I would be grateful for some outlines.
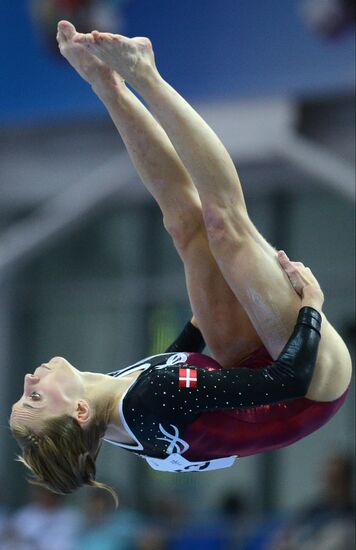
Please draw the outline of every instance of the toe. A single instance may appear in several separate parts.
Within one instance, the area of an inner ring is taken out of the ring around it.
[[[145,37],[134,37],[132,40],[146,47],[152,47],[152,44],[149,38]]]
[[[109,42],[114,40],[121,37],[120,36],[120,35],[113,34],[111,33],[95,31],[92,31],[92,35],[96,41],[100,42],[104,41]]]
[[[60,47],[62,45],[66,42],[66,39],[64,35],[61,31],[58,30],[56,37],[57,41]]]
[[[68,21],[63,20],[58,23],[58,31],[68,40],[72,39],[75,34],[76,34],[76,30],[73,24]]]
[[[94,43],[94,38],[92,34],[93,33],[84,34],[80,33],[76,33],[75,37],[73,38],[74,42],[76,42],[89,45]]]

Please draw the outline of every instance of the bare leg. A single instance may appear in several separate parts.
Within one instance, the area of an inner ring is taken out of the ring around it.
[[[218,137],[189,105],[159,74],[155,65],[152,48],[149,40],[144,38],[129,39],[121,36],[95,32],[80,37],[79,41],[99,58],[121,74],[143,97],[167,134],[199,192],[204,220],[211,250],[225,279],[248,314],[259,336],[273,357],[277,357],[292,331],[300,304],[300,299],[292,287],[286,275],[279,266],[275,249],[262,237],[249,219],[240,183],[233,163]],[[349,354],[342,340],[324,316],[321,341],[315,374],[308,396],[312,398],[327,401],[338,397],[346,388],[350,379],[351,366]]]
[[[94,56],[85,48],[73,42],[73,38],[78,36],[73,26],[66,21],[59,24],[58,42],[62,53],[85,80],[91,84],[93,89],[106,106],[124,142],[134,164],[145,186],[157,201],[163,213],[165,226],[172,237],[176,247],[184,263],[188,292],[194,314],[214,356],[224,366],[232,366],[262,345],[260,340],[246,313],[225,281],[210,251],[203,221],[199,196],[186,170],[163,129],[135,96],[126,86],[122,78]]]

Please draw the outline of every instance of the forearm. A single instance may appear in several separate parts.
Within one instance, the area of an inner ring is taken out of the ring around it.
[[[240,373],[245,377],[242,402],[244,407],[251,403],[251,397],[254,405],[270,404],[282,401],[304,397],[308,390],[314,372],[320,340],[321,317],[318,311],[304,306],[299,312],[297,321],[292,334],[276,361],[267,367],[249,373],[248,377],[246,372]],[[250,380],[246,386],[247,378]],[[251,394],[249,398],[249,387]]]
[[[306,395],[314,371],[320,338],[320,331],[321,317],[317,311],[302,309],[299,314],[293,333],[277,360],[272,364],[263,368],[236,368],[210,371],[205,369],[196,369],[197,383],[196,388],[200,392],[196,393],[193,389],[190,394],[183,391],[180,395],[185,405],[197,411],[217,410],[247,408],[272,404],[302,397]],[[172,379],[178,376],[175,372],[171,372]]]
[[[291,336],[275,363],[266,369],[277,379],[284,379],[284,388],[285,386],[287,381],[286,398],[302,397],[306,395],[314,372],[321,335],[321,328],[322,318],[320,312],[311,307],[305,306],[299,311],[297,323]],[[292,388],[288,386],[288,380],[293,381]]]

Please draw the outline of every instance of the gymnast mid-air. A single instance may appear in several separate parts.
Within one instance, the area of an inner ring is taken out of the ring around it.
[[[163,222],[184,264],[186,283],[193,315],[178,338],[164,353],[146,358],[119,371],[113,364],[109,374],[79,371],[62,357],[55,357],[25,376],[23,396],[13,405],[10,421],[11,430],[22,450],[21,460],[32,472],[32,481],[58,493],[69,493],[84,485],[113,489],[96,481],[96,459],[103,440],[140,455],[156,470],[180,472],[205,471],[231,466],[236,458],[287,446],[323,426],[343,404],[351,379],[351,360],[346,345],[322,312],[324,295],[311,270],[299,262],[292,262],[284,252],[275,250],[262,236],[249,218],[240,182],[233,162],[220,140],[199,115],[162,77],[156,67],[151,42],[146,38],[132,38],[94,31],[88,34],[79,34],[70,22],[60,21],[57,38],[61,53],[104,103],[146,188],[158,203],[163,215]],[[126,82],[140,95],[148,109],[127,87]],[[209,347],[212,357],[202,354],[205,344]]]

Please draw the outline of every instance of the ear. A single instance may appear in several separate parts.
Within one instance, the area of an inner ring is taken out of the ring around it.
[[[92,412],[90,407],[87,401],[83,400],[79,400],[76,405],[76,410],[75,408],[74,416],[79,423],[84,427],[91,419],[92,415]]]

